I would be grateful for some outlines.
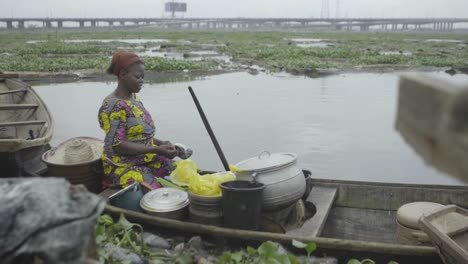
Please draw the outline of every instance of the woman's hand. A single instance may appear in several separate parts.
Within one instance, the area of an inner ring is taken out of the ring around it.
[[[172,159],[177,156],[177,150],[172,144],[170,145],[163,145],[159,146],[160,149],[162,153],[161,154],[171,159]]]

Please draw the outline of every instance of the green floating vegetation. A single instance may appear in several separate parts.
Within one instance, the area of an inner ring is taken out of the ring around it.
[[[144,43],[144,39],[163,39],[168,40],[164,45],[168,51],[185,52],[210,48],[233,58],[233,62],[239,63],[257,64],[273,71],[280,69],[300,72],[307,69],[326,68],[344,68],[374,65],[422,67],[468,67],[468,34],[447,33],[443,34],[427,33],[343,32],[271,31],[265,32],[242,32],[201,30],[197,31],[175,30],[175,31],[148,29],[123,29],[88,30],[13,32],[0,32],[0,71],[49,71],[53,72],[86,69],[100,72],[106,68],[111,56],[117,49],[122,48],[139,52],[158,47],[158,43]],[[215,68],[217,62],[210,62],[183,60],[169,60],[164,58],[144,57],[147,69],[156,71],[211,70]],[[299,38],[325,42],[329,47],[299,47],[294,40]],[[125,43],[116,39],[141,39],[142,43]],[[89,41],[66,43],[65,40],[85,40]],[[116,41],[98,42],[103,39]],[[204,44],[213,45],[210,47],[203,47]],[[39,42],[31,44],[32,39]]]
[[[113,264],[121,264],[130,263],[133,261],[118,259],[119,258],[129,258],[128,255],[133,253],[136,258],[145,259],[150,259],[158,262],[156,263],[174,263],[187,264],[192,263],[192,258],[190,254],[183,252],[177,252],[173,254],[167,253],[156,253],[151,251],[144,241],[142,234],[143,230],[142,226],[137,224],[131,223],[121,214],[118,222],[114,223],[113,218],[108,215],[103,215],[98,218],[98,221],[95,230],[97,248],[96,249],[100,263]]]
[[[143,229],[141,225],[129,222],[121,213],[119,220],[115,224],[112,217],[106,214],[99,217],[95,229],[95,239],[97,247],[96,249],[100,263],[116,264],[121,263],[131,263],[127,260],[121,260],[124,258],[131,258],[129,255],[134,254],[133,258],[138,258],[141,260],[152,260],[152,263],[172,263],[187,264],[192,263],[193,255],[188,251],[176,251],[173,253],[152,252],[143,240]],[[306,257],[300,257],[290,254],[281,248],[279,244],[269,241],[265,241],[256,249],[249,246],[242,250],[236,252],[224,251],[218,259],[218,264],[261,264],[265,263],[292,264],[308,264],[313,252],[317,249],[316,243],[306,243],[296,240],[292,240],[292,246],[306,251]],[[357,260],[359,259],[350,259],[346,264],[376,264],[373,260],[369,259]],[[391,261],[387,264],[399,264],[395,261]]]

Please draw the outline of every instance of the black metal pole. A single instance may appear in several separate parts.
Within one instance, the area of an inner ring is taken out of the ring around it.
[[[190,92],[198,111],[206,128],[213,143],[226,171],[229,171],[229,165],[225,157],[217,140],[205,115],[201,106],[192,88],[193,87],[188,86],[189,92]]]

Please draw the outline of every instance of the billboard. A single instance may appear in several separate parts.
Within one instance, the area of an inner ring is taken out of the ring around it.
[[[165,11],[168,12],[186,12],[187,10],[187,4],[182,2],[166,2],[165,5]]]

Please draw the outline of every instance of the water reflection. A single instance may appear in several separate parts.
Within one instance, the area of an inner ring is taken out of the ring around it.
[[[293,152],[299,155],[299,166],[312,170],[314,177],[353,180],[418,183],[457,184],[461,183],[426,165],[401,138],[394,128],[398,76],[394,74],[349,74],[313,79],[281,73],[280,77],[261,73],[255,76],[243,72],[206,77],[202,79],[184,80],[174,83],[147,83],[139,95],[155,119],[158,136],[187,144],[195,149],[194,160],[203,168],[221,170],[222,166],[187,89],[189,85],[193,87],[228,161],[233,164],[256,155],[265,149],[271,152]],[[97,110],[103,98],[114,89],[116,82],[81,82],[65,84],[55,84],[35,87],[48,105],[56,121],[55,135],[52,143],[56,144],[71,137],[82,136],[104,137],[97,124]],[[468,76],[452,76],[439,72],[437,76],[461,83],[468,83]]]

